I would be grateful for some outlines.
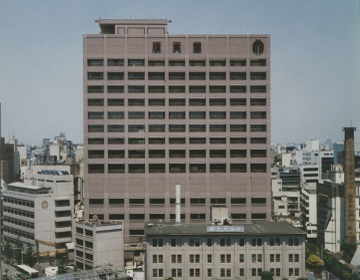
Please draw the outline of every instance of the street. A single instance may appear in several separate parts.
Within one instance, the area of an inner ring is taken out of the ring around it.
[[[12,280],[21,280],[20,278],[16,276],[17,270],[13,267],[7,264],[2,261],[1,263],[2,273],[3,274],[5,273],[5,269],[6,269],[10,270],[8,271],[9,279]]]

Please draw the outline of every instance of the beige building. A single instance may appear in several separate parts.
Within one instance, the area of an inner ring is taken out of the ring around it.
[[[200,225],[146,224],[145,229],[147,246],[146,267],[146,279],[159,279],[171,277],[175,279],[260,279],[262,271],[272,271],[275,279],[296,279],[300,277],[305,277],[305,232],[285,222],[274,223],[270,222],[257,222],[253,224],[235,225],[228,226]]]
[[[99,20],[101,34],[84,34],[84,118],[85,218],[91,218],[95,213],[103,220],[124,220],[125,242],[135,240],[144,235],[144,222],[161,220],[169,222],[175,219],[175,183],[182,185],[182,220],[186,223],[210,223],[210,205],[226,205],[234,221],[245,222],[271,220],[270,150],[270,35],[169,35],[167,29],[167,20]]]

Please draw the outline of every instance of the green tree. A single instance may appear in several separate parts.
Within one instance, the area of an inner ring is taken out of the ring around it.
[[[12,247],[8,240],[6,240],[5,243],[4,250],[3,248],[4,255],[5,255],[8,262],[9,262],[12,256]]]
[[[15,254],[15,258],[18,264],[20,264],[22,260],[23,244],[22,240],[21,242],[19,235],[17,239],[15,242],[15,247],[14,245],[15,249],[14,247],[15,251],[14,252]]]
[[[288,280],[288,278],[283,278],[283,280]]]
[[[66,274],[68,269],[65,265],[65,263],[63,259],[62,259],[59,261],[57,274],[59,275],[64,274]]]
[[[301,277],[299,278],[295,279],[297,280],[307,280],[307,278]]]
[[[308,258],[306,262],[306,263],[308,266],[310,268],[317,271],[320,271],[324,265],[324,262],[317,256],[313,254],[311,254]]]
[[[75,263],[74,267],[73,272],[77,272],[78,268],[77,270],[77,265]]]
[[[26,252],[24,254],[24,263],[29,266],[32,267],[34,266],[36,258],[36,254],[33,249],[33,246],[29,244],[27,244]]]
[[[164,280],[175,280],[171,277],[169,277]]]
[[[261,279],[264,280],[273,280],[273,278],[274,274],[272,272],[268,271],[263,271],[261,274]]]

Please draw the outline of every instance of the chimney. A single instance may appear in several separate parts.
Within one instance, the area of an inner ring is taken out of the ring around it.
[[[356,131],[356,127],[346,127],[342,129],[345,131],[345,140],[344,147],[345,159],[344,170],[345,178],[344,176],[345,191],[344,206],[345,210],[344,221],[344,243],[351,245],[356,245],[356,211],[355,198],[356,194],[355,189],[355,167],[354,144],[354,131]]]
[[[175,224],[177,225],[181,225],[181,199],[180,184],[176,184],[176,220]]]

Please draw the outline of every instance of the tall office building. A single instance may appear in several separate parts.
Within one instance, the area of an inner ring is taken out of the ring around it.
[[[167,31],[167,20],[99,20],[101,33],[84,35],[84,128],[85,198],[85,217],[90,218],[96,213],[100,219],[111,220],[124,219],[125,242],[144,234],[144,222],[161,220],[166,221],[175,221],[175,183],[181,184],[182,210],[181,217],[184,223],[210,223],[210,205],[226,205],[234,221],[247,222],[271,219],[270,150],[270,35],[169,35]]]

